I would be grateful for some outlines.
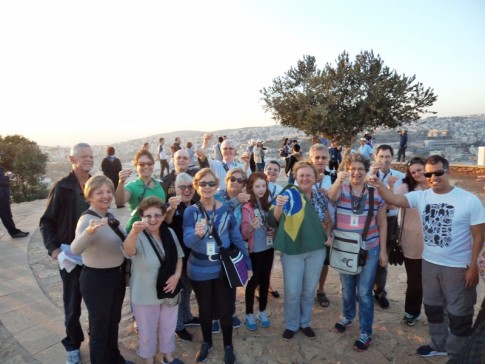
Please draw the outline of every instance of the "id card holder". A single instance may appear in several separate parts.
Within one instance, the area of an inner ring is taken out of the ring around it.
[[[351,219],[350,225],[353,227],[358,227],[359,219],[359,217],[354,215],[353,216],[352,214]]]
[[[211,256],[216,254],[216,243],[213,241],[211,241],[207,243],[206,248],[206,255]]]
[[[266,242],[267,246],[273,246],[273,238],[269,236],[266,237]]]

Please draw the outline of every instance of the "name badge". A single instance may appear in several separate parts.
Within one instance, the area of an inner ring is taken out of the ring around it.
[[[353,215],[351,217],[351,226],[353,227],[357,227],[359,222],[359,217],[354,215]]]
[[[267,246],[272,246],[273,244],[273,238],[268,236],[266,238],[266,242]]]
[[[215,242],[208,242],[206,248],[206,254],[209,256],[217,254],[215,249],[216,245]]]

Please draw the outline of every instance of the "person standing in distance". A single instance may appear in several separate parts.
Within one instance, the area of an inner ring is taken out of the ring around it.
[[[119,181],[119,173],[122,169],[122,165],[120,159],[115,156],[115,148],[110,145],[107,149],[107,156],[102,160],[101,167],[103,173],[106,177],[110,178],[114,185],[115,191]],[[120,207],[122,206],[117,206]]]
[[[14,239],[26,237],[30,233],[24,232],[16,228],[12,215],[10,204],[10,179],[8,175],[6,176],[2,167],[0,167],[0,216],[1,220],[11,237]],[[2,153],[0,153],[0,164],[2,160]]]
[[[158,157],[160,161],[160,179],[163,179],[165,168],[167,172],[167,175],[170,171],[167,154],[164,147],[165,141],[164,137],[159,139],[158,153]]]
[[[56,182],[49,194],[46,210],[40,220],[40,230],[49,255],[56,261],[61,251],[61,244],[70,245],[74,239],[77,223],[83,211],[87,210],[89,206],[83,195],[84,187],[89,178],[94,163],[93,152],[89,144],[83,143],[78,143],[71,148],[69,159],[72,165],[72,170],[69,174]],[[67,353],[66,364],[74,364],[81,363],[79,347],[84,340],[84,336],[80,321],[81,309],[80,274],[83,266],[76,265],[69,273],[64,269],[60,270],[63,287],[63,297],[66,332],[66,337],[61,341]]]
[[[407,130],[403,129],[400,133],[400,144],[397,160],[399,162],[404,162],[405,160],[405,154],[407,147],[408,137]]]

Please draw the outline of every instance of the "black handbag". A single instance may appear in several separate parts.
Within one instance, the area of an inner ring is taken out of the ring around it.
[[[231,288],[242,287],[248,282],[248,271],[243,254],[235,244],[231,243],[228,249],[224,247],[216,229],[212,229],[212,234],[219,248],[219,254],[222,264],[224,273],[228,283]],[[207,217],[207,214],[204,207],[200,201],[196,204],[203,215]]]
[[[157,295],[157,299],[172,298],[177,296],[182,289],[183,289],[184,285],[180,278],[176,287],[173,292],[165,292],[164,289],[166,283],[169,278],[173,275],[175,271],[173,263],[167,259],[163,259],[160,252],[152,238],[150,234],[144,229],[144,233],[148,239],[159,260],[161,265],[158,272],[156,285]],[[171,232],[163,224],[160,228],[162,233],[162,229],[166,229],[166,233],[161,235],[164,248],[169,244],[173,244],[173,248],[176,253],[176,247],[172,237],[172,241],[168,242],[165,240],[170,240],[169,235],[171,238]],[[165,249],[166,254],[169,249]]]
[[[401,224],[401,228],[400,226],[399,231],[398,237],[395,242],[391,250],[390,251],[388,259],[388,264],[393,265],[402,265],[404,262],[404,257],[401,245],[402,231],[404,229],[402,229],[404,222],[406,208],[403,211],[403,216]]]

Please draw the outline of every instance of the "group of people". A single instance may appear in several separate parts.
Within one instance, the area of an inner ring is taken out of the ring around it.
[[[371,154],[351,153],[342,158],[321,143],[311,145],[308,156],[295,161],[290,170],[294,180],[283,188],[278,183],[281,168],[280,161],[269,161],[252,172],[250,167],[251,153],[247,150],[236,160],[236,145],[228,139],[220,139],[217,147],[222,159],[211,158],[207,152],[211,137],[207,136],[196,152],[199,168],[191,168],[189,151],[181,148],[173,153],[174,170],[159,180],[153,177],[155,158],[147,149],[138,151],[133,160],[137,176],[130,181],[131,169],[120,169],[116,187],[111,178],[101,175],[90,176],[94,156],[89,145],[80,142],[71,149],[72,172],[53,186],[40,226],[48,254],[60,262],[60,273],[63,282],[66,336],[63,340],[68,364],[80,362],[79,348],[84,337],[79,320],[81,299],[85,300],[89,315],[90,333],[90,357],[92,363],[126,363],[118,348],[118,326],[127,282],[130,287],[130,301],[139,336],[138,356],[152,364],[158,348],[165,363],[182,363],[175,355],[175,335],[186,342],[194,339],[186,327],[200,325],[203,341],[195,360],[204,363],[213,349],[214,324],[220,325],[223,338],[225,363],[234,363],[236,359],[232,338],[233,328],[239,326],[236,314],[236,291],[224,277],[219,248],[235,245],[243,254],[247,268],[252,272],[245,288],[245,327],[251,331],[272,326],[267,310],[274,251],[280,252],[284,286],[284,340],[291,340],[299,330],[310,340],[317,336],[310,323],[315,300],[323,307],[331,305],[325,290],[334,231],[363,234],[362,250],[366,251],[359,274],[341,274],[343,314],[333,327],[340,334],[353,324],[359,306],[359,334],[352,347],[357,351],[365,351],[373,341],[374,302],[385,309],[390,306],[385,288],[389,252],[399,240],[408,277],[403,321],[411,327],[420,319],[423,302],[432,341],[416,350],[420,356],[460,355],[472,333],[473,315],[478,279],[478,257],[484,241],[485,212],[477,196],[449,184],[449,162],[442,157],[414,158],[407,162],[405,174],[390,168],[394,153],[390,145],[379,145]],[[120,226],[110,209],[113,199],[118,207],[127,204],[132,214],[126,227]],[[327,171],[331,160],[343,165],[334,179]],[[190,295],[193,289],[197,301],[198,317],[191,314]],[[81,254],[82,263],[66,264],[64,259]],[[127,261],[131,263],[129,283],[125,277]],[[258,311],[254,309],[256,290],[259,296]]]

